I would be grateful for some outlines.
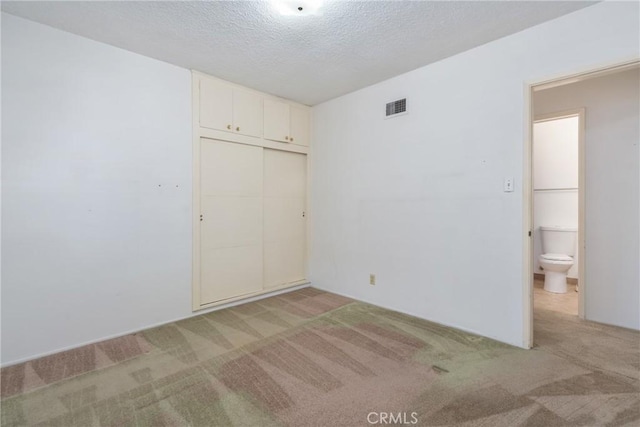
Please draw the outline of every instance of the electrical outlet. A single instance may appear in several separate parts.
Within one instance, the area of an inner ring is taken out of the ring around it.
[[[370,274],[370,285],[375,285],[376,283],[376,278],[375,274]]]

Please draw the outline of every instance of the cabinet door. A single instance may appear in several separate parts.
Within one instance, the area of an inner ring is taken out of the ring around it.
[[[278,150],[264,149],[264,288],[270,288],[305,279],[306,253],[306,155]]]
[[[200,157],[200,199],[202,219],[200,225],[200,304],[206,304],[263,290],[263,148],[201,138]]]
[[[300,145],[307,146],[309,145],[309,135],[310,131],[309,120],[309,113],[308,109],[294,106],[290,106],[290,142]]]
[[[263,98],[257,94],[239,89],[233,88],[233,128],[235,132],[240,134],[258,137],[262,137],[263,129]]]
[[[289,142],[290,132],[290,114],[289,105],[283,102],[266,99],[264,101],[264,138],[267,139],[284,142]]]
[[[215,80],[204,78],[200,80],[200,126],[207,128],[219,130],[231,131],[233,119],[232,113],[233,113],[233,92],[231,87]]]

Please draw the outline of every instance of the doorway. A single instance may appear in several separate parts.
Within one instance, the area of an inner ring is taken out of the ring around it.
[[[628,235],[638,228],[638,180],[637,144],[638,120],[638,72],[640,63],[637,59],[575,74],[525,84],[525,135],[523,181],[523,223],[525,236],[523,248],[524,318],[524,347],[531,348],[534,344],[534,294],[537,269],[536,232],[540,233],[540,224],[535,224],[535,201],[536,193],[534,155],[534,127],[538,124],[576,116],[579,124],[578,195],[578,270],[578,316],[573,316],[576,322],[579,318],[637,329],[638,307],[631,300],[636,300],[638,278],[637,259],[638,248],[632,245],[622,248],[620,242],[625,240],[616,228],[626,231]],[[545,108],[539,108],[540,98],[546,98]],[[601,93],[594,97],[594,88],[600,86]],[[603,229],[602,225],[616,224],[613,228]],[[586,171],[588,164],[591,172],[588,179]],[[579,88],[581,96],[575,96]]]
[[[532,159],[533,165],[532,178],[533,228],[534,310],[548,310],[564,314],[583,317],[583,298],[578,297],[585,288],[584,277],[580,253],[584,251],[584,244],[585,150],[584,142],[585,114],[584,108],[573,110],[536,115],[533,124],[533,134]]]

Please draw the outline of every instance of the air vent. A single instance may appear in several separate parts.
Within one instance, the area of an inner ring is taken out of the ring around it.
[[[386,117],[391,117],[406,112],[406,98],[395,101],[386,104]]]

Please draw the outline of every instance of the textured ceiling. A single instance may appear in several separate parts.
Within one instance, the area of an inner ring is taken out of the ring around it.
[[[413,2],[385,1],[326,1],[319,16],[281,16],[270,2],[237,1],[189,2],[1,2],[3,11],[180,66],[205,72],[239,84],[311,105],[327,100],[400,74],[587,6],[594,3],[578,1],[475,1]]]

